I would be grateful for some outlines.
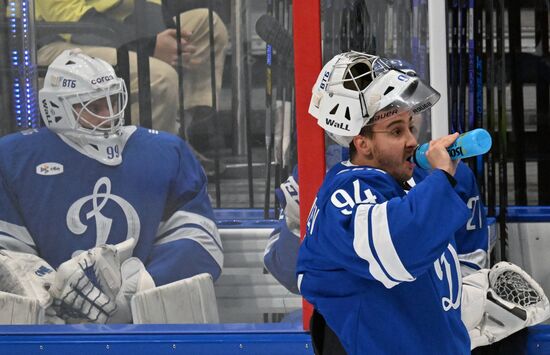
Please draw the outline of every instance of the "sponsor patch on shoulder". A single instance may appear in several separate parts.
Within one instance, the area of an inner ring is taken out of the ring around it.
[[[64,171],[64,166],[58,163],[52,162],[46,162],[48,163],[43,163],[37,166],[36,167],[36,173],[39,175],[48,176],[62,174]]]

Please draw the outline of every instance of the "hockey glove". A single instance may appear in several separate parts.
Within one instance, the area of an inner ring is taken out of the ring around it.
[[[284,213],[286,221],[288,228],[293,234],[298,235],[300,234],[300,226],[299,203],[299,199],[298,195],[299,187],[293,176],[290,176],[285,182],[280,185],[280,188],[284,196],[285,203],[284,208]]]
[[[500,340],[513,333],[525,327],[537,324],[544,321],[550,317],[550,307],[548,299],[539,284],[518,266],[508,262],[500,262],[489,270],[485,269],[463,278],[464,288],[473,287],[481,290],[485,289],[484,309],[476,326],[470,327],[473,322],[465,320],[465,312],[472,309],[463,296],[463,319],[468,329],[471,341],[471,348],[487,345]]]
[[[142,263],[136,258],[130,258],[121,263],[122,259],[118,248],[114,245],[102,245],[76,255],[60,266],[57,272],[55,280],[50,291],[55,298],[54,305],[58,314],[69,323],[128,323],[132,320],[129,303],[131,295],[136,292],[136,288],[151,286],[152,280],[145,270]]]

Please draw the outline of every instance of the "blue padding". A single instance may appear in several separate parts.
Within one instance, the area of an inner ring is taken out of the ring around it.
[[[109,324],[105,325],[91,324],[51,325],[4,325],[0,326],[0,334],[5,335],[24,335],[31,334],[35,335],[78,334],[96,335],[103,334],[186,334],[208,333],[210,334],[219,333],[303,333],[301,325],[289,322],[284,322],[280,323],[237,323],[215,324]]]
[[[264,219],[263,209],[254,209],[214,209],[214,214],[219,228],[274,228],[277,223],[276,219]],[[507,209],[507,222],[550,222],[550,206],[509,206]],[[488,217],[488,224],[496,223],[495,217]],[[269,216],[274,216],[273,210],[270,210]],[[497,217],[499,212],[497,207],[496,212]]]
[[[510,206],[507,210],[507,222],[550,222],[550,206]]]
[[[214,208],[214,215],[217,220],[234,220],[232,219],[241,220],[264,220],[264,210],[256,208],[228,209],[220,209]],[[272,208],[269,212],[269,216],[274,217],[274,211]]]
[[[214,209],[214,214],[218,228],[222,229],[239,228],[275,228],[278,222],[276,219],[264,219],[264,213],[262,209]],[[271,216],[275,216],[272,209],[269,214]]]
[[[195,354],[199,355],[230,354],[314,354],[309,334],[298,328],[281,323],[270,324],[233,324],[161,325],[50,325],[0,326],[0,353],[5,354],[130,354],[134,355],[149,354]]]

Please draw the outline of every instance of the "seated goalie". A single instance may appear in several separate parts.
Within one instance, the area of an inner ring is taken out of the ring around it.
[[[525,327],[542,322],[550,316],[550,309],[547,298],[538,284],[520,268],[510,263],[499,263],[489,270],[487,263],[488,232],[485,211],[481,203],[479,192],[474,175],[465,164],[459,163],[454,177],[457,182],[455,189],[470,211],[471,219],[455,232],[456,250],[462,276],[462,286],[458,291],[461,296],[461,317],[470,337],[471,349],[493,343]],[[279,226],[274,230],[267,245],[264,257],[264,266],[292,293],[299,293],[295,268],[300,242],[299,207],[297,174],[293,174],[281,187],[278,196],[284,208]],[[391,65],[391,61],[381,60],[377,57],[354,53],[345,53],[334,58],[321,72],[317,82],[327,81],[325,88],[330,92],[333,106],[340,102],[342,106],[349,105],[351,112],[361,112],[360,101],[349,99],[356,96],[342,88],[342,77],[335,74],[348,75],[348,71],[337,71],[335,61],[347,62],[349,69],[357,63],[371,63],[363,67],[370,68],[378,66],[380,73],[392,70],[404,71]],[[427,172],[415,167],[412,178],[407,182],[412,188],[428,176]],[[322,98],[325,93],[315,85],[313,97]],[[312,110],[312,115],[321,121],[324,117],[319,111]],[[354,166],[350,161],[342,161],[343,166]],[[414,75],[413,71],[405,69],[404,73]],[[327,72],[333,74],[329,77],[324,76]],[[338,143],[340,137],[333,135]],[[346,148],[348,141],[341,144]],[[330,348],[336,348],[331,345],[326,345]]]
[[[133,320],[131,300],[136,294],[204,274],[215,280],[220,276],[223,260],[222,246],[207,192],[207,181],[203,170],[185,142],[171,134],[133,126],[124,126],[124,114],[128,97],[124,82],[105,61],[88,56],[77,49],[64,51],[49,66],[43,87],[39,93],[40,109],[46,128],[34,129],[4,136],[0,143],[0,323],[129,323]],[[175,300],[163,299],[167,304]]]

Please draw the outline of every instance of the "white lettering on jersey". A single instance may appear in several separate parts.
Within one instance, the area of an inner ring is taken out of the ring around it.
[[[442,282],[446,278],[448,283],[449,297],[442,297],[442,306],[445,311],[449,311],[451,308],[458,309],[461,303],[461,296],[462,288],[460,266],[457,253],[454,247],[450,243],[447,248],[448,250],[441,255],[441,257],[434,262],[435,273]],[[452,264],[448,259],[449,254],[452,259]],[[456,279],[452,276],[456,274]],[[456,292],[454,285],[456,284]]]
[[[87,230],[87,226],[80,221],[79,215],[82,208],[87,201],[92,201],[93,209],[85,214],[87,220],[95,218],[97,235],[96,240],[96,246],[107,243],[112,223],[112,219],[108,218],[101,214],[101,210],[109,201],[113,201],[120,206],[126,218],[128,227],[126,239],[134,238],[136,244],[139,237],[140,229],[140,222],[138,214],[131,204],[119,196],[111,194],[111,181],[106,177],[102,177],[96,183],[93,189],[93,194],[83,197],[79,199],[71,205],[68,211],[66,220],[69,230],[76,235],[81,235]],[[104,187],[104,192],[99,191]]]
[[[480,197],[478,196],[474,196],[469,199],[467,203],[467,207],[471,210],[472,215],[469,219],[466,226],[467,230],[474,230],[477,228],[481,229],[483,227],[482,222],[482,214],[480,210],[481,209],[481,205],[479,202]],[[476,225],[474,220],[473,222],[473,220],[476,214],[477,211],[478,215],[478,224]]]
[[[307,221],[306,227],[309,234],[312,234],[315,222],[320,210],[319,209],[316,204],[317,198],[315,198],[314,203],[313,201],[312,207],[308,216]]]
[[[366,198],[362,199],[360,191],[360,183],[357,179],[353,182],[353,186],[354,190],[353,193],[354,197],[352,198],[347,191],[343,189],[339,189],[332,194],[331,199],[332,204],[336,207],[339,208],[341,213],[345,215],[351,215],[355,205],[361,203],[366,203],[375,204],[377,199],[370,189],[367,189],[363,191]]]

